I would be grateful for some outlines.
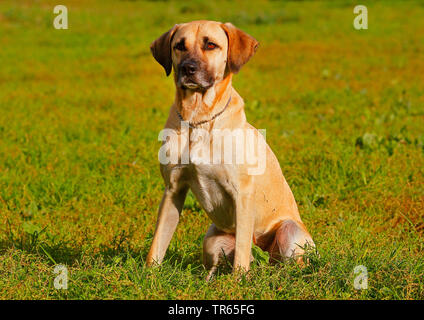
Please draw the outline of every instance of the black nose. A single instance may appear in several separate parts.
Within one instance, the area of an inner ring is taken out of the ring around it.
[[[186,75],[192,75],[196,72],[197,68],[197,63],[196,63],[193,61],[184,61],[181,65],[181,71]]]

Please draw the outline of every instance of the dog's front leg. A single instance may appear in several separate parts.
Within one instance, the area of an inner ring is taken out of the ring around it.
[[[186,188],[181,189],[176,192],[167,188],[164,193],[159,209],[157,222],[152,244],[147,257],[147,265],[150,266],[154,263],[160,264],[162,261],[178,223],[180,214],[183,206],[188,189]]]
[[[246,194],[241,197],[241,198],[236,205],[236,242],[235,246],[234,269],[235,272],[242,271],[247,271],[250,269],[251,255],[252,244],[254,225],[254,215],[255,207],[253,201],[249,200],[252,197]]]

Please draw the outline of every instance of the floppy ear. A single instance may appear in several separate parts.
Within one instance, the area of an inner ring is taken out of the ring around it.
[[[174,25],[174,27],[165,33],[163,34],[150,45],[150,49],[154,58],[155,58],[158,63],[162,65],[166,72],[167,77],[171,73],[172,67],[171,47],[171,43],[173,36],[178,28],[178,25]]]
[[[228,41],[227,68],[233,73],[238,73],[241,67],[253,56],[257,49],[259,45],[258,41],[251,36],[237,28],[230,23],[226,23],[221,25],[227,35]]]

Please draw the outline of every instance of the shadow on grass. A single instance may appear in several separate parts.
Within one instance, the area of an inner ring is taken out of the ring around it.
[[[17,250],[29,255],[35,255],[41,258],[46,264],[53,265],[64,264],[70,266],[83,263],[86,263],[87,257],[91,260],[100,260],[104,266],[121,265],[125,265],[128,260],[134,260],[140,268],[146,268],[146,264],[145,259],[147,255],[151,241],[148,236],[143,240],[144,244],[141,248],[134,248],[130,243],[131,235],[124,232],[114,238],[110,242],[95,246],[89,238],[83,247],[75,241],[66,241],[50,235],[44,230],[37,230],[32,232],[26,232],[15,234],[8,230],[5,239],[0,240],[0,254],[2,255],[11,250]],[[169,248],[162,265],[167,268],[189,271],[194,277],[200,277],[204,274],[205,270],[203,266],[200,254],[192,254],[193,250],[184,250],[180,248]]]
[[[92,240],[86,239],[86,245],[82,246],[75,241],[66,241],[55,236],[50,235],[45,229],[41,230],[28,230],[22,233],[16,234],[11,231],[7,231],[6,239],[0,240],[0,254],[3,254],[10,249],[21,251],[28,254],[32,254],[40,256],[45,262],[52,265],[61,264],[72,265],[83,260],[87,256],[96,259],[100,258],[107,265],[116,263],[116,257],[120,257],[120,260],[130,257],[135,259],[147,255],[147,249],[135,249],[130,246],[129,241],[129,234],[122,233],[113,239],[110,243],[102,244],[96,247],[92,244]]]
[[[11,249],[38,256],[50,265],[64,264],[69,266],[85,264],[95,260],[100,261],[103,266],[126,266],[127,262],[131,263],[135,262],[137,268],[146,269],[146,257],[150,246],[152,235],[146,236],[141,247],[134,248],[131,244],[132,233],[123,231],[115,236],[110,242],[97,245],[93,245],[93,239],[83,239],[84,246],[80,245],[81,241],[66,241],[50,234],[44,229],[32,229],[28,226],[24,231],[16,234],[9,229],[6,234],[6,240],[0,240],[0,255]],[[191,274],[194,278],[204,277],[207,273],[203,265],[201,251],[203,236],[199,236],[199,238],[190,243],[185,243],[178,246],[171,245],[167,252],[163,262],[160,267],[165,274],[176,270]],[[319,267],[319,257],[315,251],[305,255],[309,261],[303,269],[303,273],[314,273]],[[232,257],[222,259],[215,273],[215,277],[232,274]],[[264,265],[269,265],[270,261],[260,259],[256,256],[253,264]]]

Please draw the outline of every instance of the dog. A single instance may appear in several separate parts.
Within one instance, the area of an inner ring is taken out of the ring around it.
[[[278,160],[259,132],[246,121],[243,99],[232,86],[232,78],[254,54],[258,47],[258,42],[251,36],[231,24],[212,21],[195,21],[176,25],[153,42],[150,47],[153,57],[164,69],[168,77],[173,69],[176,89],[175,101],[171,107],[165,128],[173,130],[182,136],[182,123],[188,124],[190,130],[201,129],[207,132],[225,129],[233,130],[238,129],[253,130],[255,137],[264,143],[265,169],[263,173],[255,175],[248,173],[249,164],[228,164],[223,162],[208,164],[200,163],[190,158],[187,164],[169,163],[160,165],[160,171],[165,183],[165,189],[159,209],[156,227],[150,250],[147,257],[147,266],[161,263],[178,223],[187,192],[189,188],[213,222],[206,233],[203,243],[203,263],[208,272],[207,281],[212,277],[220,261],[224,257],[233,263],[233,270],[245,272],[249,270],[252,259],[252,242],[269,253],[271,261],[281,261],[293,257],[299,264],[303,264],[302,256],[307,246],[315,246],[311,236],[301,220],[293,194],[283,175]],[[211,140],[199,143],[210,144]],[[178,161],[183,157],[179,153]],[[195,143],[189,141],[190,147]]]

